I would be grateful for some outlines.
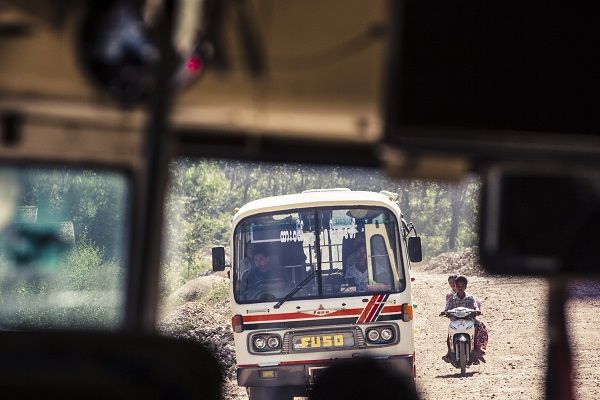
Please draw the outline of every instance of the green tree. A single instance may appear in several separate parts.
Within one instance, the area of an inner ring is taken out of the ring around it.
[[[442,252],[474,245],[477,231],[473,221],[477,206],[478,180],[471,178],[457,184],[413,180],[393,180],[386,177],[379,171],[361,168],[327,167],[293,164],[246,163],[238,161],[210,160],[196,162],[184,160],[173,164],[172,184],[168,205],[168,220],[170,243],[174,244],[165,251],[165,261],[175,269],[200,272],[208,269],[209,248],[216,244],[226,244],[230,219],[235,208],[255,199],[271,196],[296,193],[309,189],[344,187],[354,190],[380,191],[387,190],[399,192],[402,212],[407,220],[414,222],[423,240],[426,257],[432,257]]]

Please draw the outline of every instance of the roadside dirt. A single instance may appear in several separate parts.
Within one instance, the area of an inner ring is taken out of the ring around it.
[[[416,306],[415,315],[417,386],[422,400],[437,400],[451,398],[459,398],[464,400],[487,399],[533,400],[544,399],[544,379],[546,360],[546,325],[547,282],[541,279],[510,278],[486,275],[474,264],[471,252],[467,251],[462,256],[446,255],[433,261],[413,268],[413,302]],[[468,291],[484,300],[481,320],[489,327],[490,339],[485,364],[471,367],[466,378],[461,378],[456,369],[440,360],[446,351],[445,338],[448,320],[438,315],[444,306],[445,295],[449,289],[446,281],[450,270],[460,273],[468,272]],[[600,314],[600,298],[585,298],[591,293],[600,293],[600,284],[578,286],[574,292],[583,292],[583,299],[571,300],[567,307],[572,339],[575,370],[575,391],[578,400],[595,400],[600,398],[600,368],[596,365],[600,352]],[[245,389],[236,386],[231,355],[232,346],[226,341],[231,339],[227,304],[220,304],[209,312],[202,307],[192,306],[190,302],[180,308],[163,322],[163,328],[168,334],[195,339],[212,347],[216,346],[228,373],[224,388],[224,399],[247,400]],[[197,324],[211,322],[204,329]],[[215,326],[226,323],[225,327]]]
[[[542,399],[546,341],[545,334],[545,309],[547,286],[543,280],[493,277],[469,276],[468,292],[483,300],[483,316],[478,318],[488,326],[490,339],[486,356],[487,363],[470,367],[467,378],[461,378],[458,370],[440,359],[446,352],[445,336],[448,328],[448,319],[437,315],[444,309],[445,295],[448,291],[447,274],[435,274],[414,270],[413,301],[416,305],[415,316],[417,375],[417,385],[423,399],[443,399],[453,392],[462,399]]]
[[[490,337],[485,364],[470,367],[468,377],[462,378],[452,366],[443,362],[440,357],[447,351],[444,340],[447,329],[448,319],[437,316],[444,306],[444,295],[448,291],[447,274],[423,272],[417,267],[413,272],[413,301],[417,305],[415,329],[416,337],[417,385],[423,400],[434,400],[454,397],[467,400],[476,399],[495,399],[532,400],[545,398],[544,379],[546,364],[546,350],[548,343],[546,331],[547,299],[548,283],[542,279],[489,276],[469,276],[468,291],[477,297],[484,298],[483,315],[478,318],[488,326]],[[578,400],[594,400],[600,398],[600,368],[596,365],[600,351],[600,318],[597,311],[600,305],[600,299],[585,298],[570,300],[566,308],[569,322],[574,364],[575,386],[574,391]],[[599,293],[598,284],[592,285],[588,284],[586,294]],[[577,292],[581,286],[575,286],[573,292]]]

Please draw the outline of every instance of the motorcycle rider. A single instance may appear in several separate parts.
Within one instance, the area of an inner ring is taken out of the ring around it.
[[[445,298],[445,302],[447,305],[448,300],[452,298],[456,293],[456,278],[459,276],[455,274],[448,276],[448,284],[451,290],[447,293]],[[449,357],[450,353],[450,339],[448,336],[447,341],[447,354],[442,358],[446,357]],[[445,315],[445,310],[440,314],[441,315]]]
[[[457,279],[458,275],[450,275],[448,278],[448,286],[449,284],[451,290],[446,295],[446,303],[447,303],[449,299],[453,297],[456,293],[456,277]]]
[[[477,300],[471,295],[466,292],[468,281],[466,277],[461,275],[456,278],[455,283],[456,293],[448,299],[444,312],[440,315],[446,315],[446,311],[459,307],[464,307],[475,310],[477,315],[481,314]],[[473,364],[478,364],[480,360],[485,363],[484,356],[488,341],[488,334],[486,326],[481,322],[474,318],[475,326],[475,348],[473,353],[474,359]],[[448,348],[448,353],[441,358],[446,362],[450,362],[450,351]]]
[[[451,290],[446,294],[445,302],[447,303],[449,299],[453,297],[456,292],[456,284],[455,282],[458,275],[453,274],[448,277],[448,284]],[[479,298],[476,298],[477,306],[478,304],[479,311],[482,311],[483,299]]]

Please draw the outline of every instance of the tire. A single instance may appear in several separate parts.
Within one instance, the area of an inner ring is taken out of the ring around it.
[[[466,375],[466,371],[468,352],[468,344],[465,342],[459,342],[458,345],[458,361],[461,372],[461,377],[465,377]]]

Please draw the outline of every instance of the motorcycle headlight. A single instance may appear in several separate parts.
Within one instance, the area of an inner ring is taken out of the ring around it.
[[[380,335],[379,331],[375,329],[372,329],[368,331],[367,336],[369,340],[369,341],[374,342],[378,341],[380,337]]]
[[[267,342],[265,338],[261,336],[259,336],[254,338],[253,343],[254,347],[258,350],[262,350],[266,348]]]
[[[280,341],[279,337],[275,336],[270,336],[267,340],[267,344],[270,349],[275,349],[279,348],[281,342]]]
[[[388,341],[392,339],[393,337],[393,331],[389,328],[385,328],[380,331],[381,339],[385,341]]]

